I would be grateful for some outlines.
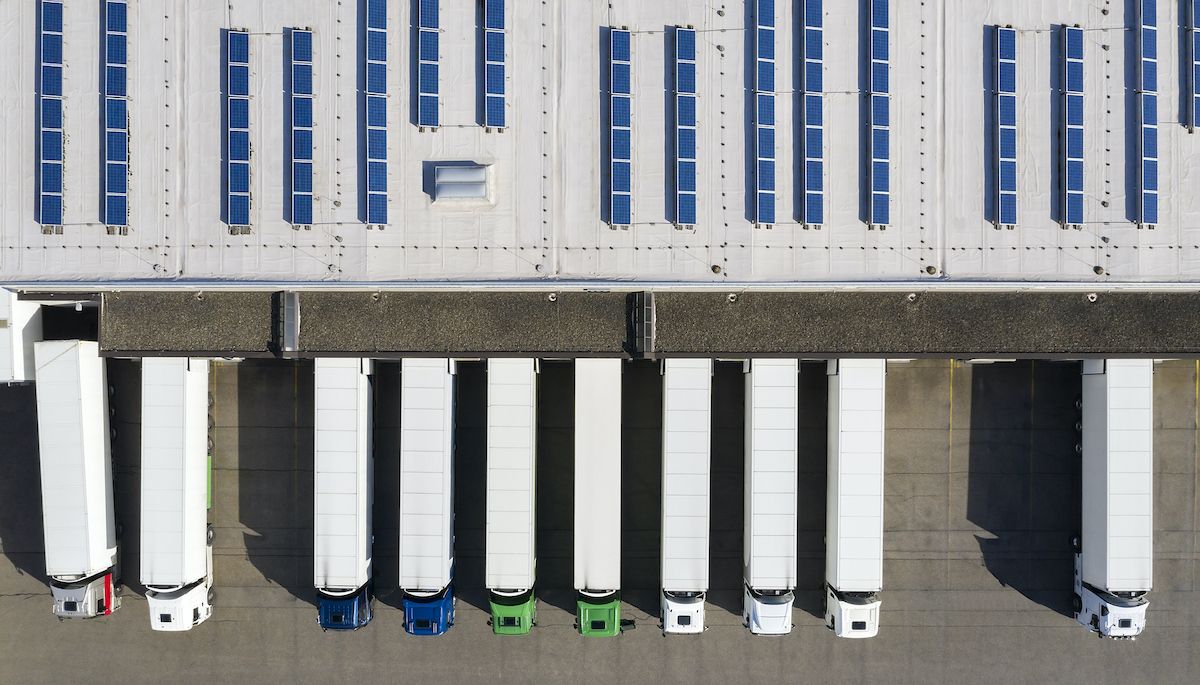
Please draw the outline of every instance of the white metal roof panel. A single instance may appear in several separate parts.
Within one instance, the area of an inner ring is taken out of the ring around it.
[[[824,3],[825,228],[807,231],[798,222],[796,59],[776,60],[778,222],[773,229],[754,228],[748,207],[753,180],[745,35],[751,1],[732,0],[719,11],[699,0],[507,3],[507,130],[486,133],[478,121],[477,1],[441,0],[441,129],[422,132],[412,123],[413,2],[392,2],[388,8],[389,225],[370,231],[358,221],[357,81],[359,28],[358,3],[161,0],[130,5],[130,232],[108,237],[99,223],[99,3],[67,3],[65,23],[66,225],[63,235],[43,235],[34,218],[36,6],[33,2],[0,3],[0,59],[16,67],[0,73],[0,103],[16,124],[0,130],[0,271],[12,279],[70,281],[130,279],[335,282],[561,279],[778,282],[971,280],[1196,281],[1200,275],[1200,195],[1190,192],[1200,168],[1200,142],[1177,123],[1160,126],[1161,215],[1157,230],[1139,230],[1130,219],[1136,159],[1127,146],[1135,127],[1136,99],[1126,82],[1131,12],[1101,8],[1092,0],[891,3],[890,27],[892,115],[892,226],[871,231],[862,217],[862,2]],[[221,31],[231,27],[250,32],[253,233],[231,237],[220,219]],[[989,220],[990,176],[984,26],[1011,25],[1018,31],[1019,225],[996,231]],[[310,27],[314,40],[315,220],[312,230],[295,230],[284,219],[284,97],[282,36],[285,27]],[[632,35],[633,151],[633,225],[615,230],[603,222],[601,28],[627,26]],[[1085,223],[1066,231],[1056,221],[1056,60],[1054,26],[1076,24],[1085,34]],[[667,221],[672,185],[662,131],[669,130],[667,26],[697,27],[697,224],[681,231]],[[489,199],[477,207],[432,202],[426,176],[440,162],[471,162],[490,167]],[[1159,56],[1162,74],[1179,72],[1179,3],[1159,3]],[[776,26],[795,27],[800,3],[776,2]],[[1159,111],[1177,112],[1181,89],[1164,78]],[[776,54],[796,55],[794,30],[777,31]]]
[[[1109,591],[1145,591],[1152,587],[1153,537],[1153,362],[1149,360],[1109,360],[1085,362],[1083,381],[1083,505],[1082,536],[1084,581]]]
[[[827,495],[826,580],[839,590],[853,592],[874,592],[882,589],[885,399],[886,361],[881,359],[842,359],[829,362],[828,416],[829,420],[828,445],[829,454]]]
[[[575,383],[574,586],[580,590],[616,590],[620,588],[621,528],[621,383],[622,361],[618,359],[602,359],[580,358],[575,361]]]
[[[356,358],[317,358],[314,367],[315,452],[314,457],[314,585],[319,589],[342,591],[357,589],[370,581],[372,565],[372,490],[373,486],[371,360]]]
[[[794,359],[754,359],[748,363],[745,400],[746,416],[745,532],[743,557],[746,581],[755,589],[764,590],[793,589],[796,584],[797,465],[798,361]]]
[[[454,372],[452,360],[441,358],[404,358],[401,371],[400,486],[399,504],[400,508],[399,585],[404,590],[437,591],[449,584],[453,557],[453,476]]]
[[[99,355],[97,343],[86,341],[46,341],[35,344],[38,423],[42,501],[47,574],[52,577],[92,575],[110,567],[115,559],[116,550],[107,405],[107,388],[104,361]]]
[[[709,582],[709,517],[712,359],[667,359],[664,364],[663,393],[663,465],[661,581],[664,590],[701,592],[707,591]]]
[[[487,463],[485,584],[490,589],[523,590],[533,588],[535,568],[535,525],[536,417],[537,375],[534,359],[495,359],[487,360]]]
[[[179,587],[204,577],[207,571],[208,427],[208,360],[163,357],[144,359],[142,363],[141,514],[140,581],[146,586]]]
[[[0,289],[0,383],[30,381],[34,380],[35,371],[33,343],[41,339],[42,333],[40,306],[35,303],[18,300],[15,292]]]

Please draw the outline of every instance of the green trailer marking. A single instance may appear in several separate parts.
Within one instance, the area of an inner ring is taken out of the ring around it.
[[[621,631],[620,610],[620,598],[618,592],[611,600],[603,601],[581,595],[577,601],[577,611],[578,629],[583,636],[594,637],[611,637],[619,635]]]

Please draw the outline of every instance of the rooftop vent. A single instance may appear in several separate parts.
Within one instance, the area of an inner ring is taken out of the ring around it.
[[[452,202],[489,201],[488,167],[475,164],[459,164],[436,165],[434,171],[434,186],[433,199],[435,203]]]

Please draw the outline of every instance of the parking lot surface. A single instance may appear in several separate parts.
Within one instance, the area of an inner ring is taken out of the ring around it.
[[[374,623],[355,634],[322,633],[317,626],[312,585],[312,362],[250,361],[214,364],[211,376],[216,605],[214,617],[188,634],[152,634],[138,575],[139,364],[109,361],[116,509],[123,528],[124,605],[111,618],[61,623],[52,616],[44,572],[33,386],[0,387],[0,610],[0,683],[120,682],[225,682],[257,678],[266,682],[743,683],[1023,683],[1027,682],[1188,683],[1200,681],[1200,630],[1197,415],[1198,365],[1194,360],[1161,362],[1155,374],[1155,582],[1145,634],[1135,642],[1101,641],[1069,616],[1072,565],[1069,538],[1079,527],[1079,459],[1074,453],[1079,364],[1067,362],[969,363],[934,360],[889,363],[887,394],[885,556],[881,635],[866,641],[837,640],[821,618],[825,526],[826,382],[823,363],[802,364],[799,447],[799,580],[793,633],[782,638],[754,637],[741,625],[743,382],[738,363],[718,363],[714,385],[709,629],[703,635],[663,637],[657,628],[661,466],[661,378],[654,362],[628,363],[624,375],[622,494],[622,580],[626,614],[638,628],[612,640],[584,639],[573,630],[572,549],[573,377],[568,362],[542,362],[538,414],[537,526],[539,626],[521,638],[490,635],[483,586],[484,374],[481,362],[459,365],[456,471],[457,624],[442,638],[415,638],[402,632],[397,584],[398,363],[377,364],[375,443],[375,573],[380,599]]]

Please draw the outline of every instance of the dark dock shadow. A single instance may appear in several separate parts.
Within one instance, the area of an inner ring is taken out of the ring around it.
[[[828,460],[828,381],[826,361],[800,364],[799,387],[797,493],[797,583],[794,606],[821,620],[824,618],[826,499]]]
[[[486,614],[490,609],[485,583],[486,497],[487,486],[486,421],[487,415],[486,362],[462,362],[457,364],[455,417],[454,480],[454,507],[455,591],[460,600],[480,609]]]
[[[244,542],[250,563],[270,582],[284,588],[296,598],[315,606],[313,530],[314,469],[313,398],[313,365],[310,361],[245,360],[237,364],[239,522],[250,530],[244,534]]]
[[[572,615],[576,612],[573,569],[574,443],[574,370],[572,361],[540,360],[537,397],[536,536],[537,570],[536,594],[541,602],[561,609]]]
[[[662,383],[660,362],[637,360],[624,363],[622,374],[621,499],[621,563],[622,597],[625,603],[656,618],[660,610],[661,573],[662,487]]]
[[[5,475],[0,480],[0,551],[21,575],[28,575],[48,585],[45,567],[43,524],[41,514],[40,471],[35,384],[29,383],[17,385],[0,385],[0,467]],[[49,592],[46,596],[47,611],[50,605]]]
[[[398,558],[399,524],[399,476],[400,363],[396,361],[375,361],[374,366],[374,417],[373,421],[374,463],[373,525],[373,575],[377,596],[382,604],[395,608],[401,608],[401,594],[398,590],[399,576]]]
[[[113,482],[114,514],[119,537],[121,568],[120,584],[143,596],[146,590],[140,579],[141,487],[141,384],[142,378],[140,360],[109,359],[106,364],[107,382],[112,391],[108,398]]]
[[[710,591],[707,600],[709,604],[740,616],[742,611],[744,491],[745,413],[744,409],[745,381],[741,362],[718,362],[714,363],[712,389],[712,419],[710,475],[709,566]]]
[[[1070,539],[1080,524],[1080,460],[1075,452],[1077,412],[1074,404],[1081,391],[1080,365],[1075,362],[1024,361],[971,366],[970,438],[967,495],[967,519],[987,532],[977,536],[984,565],[1001,585],[1014,589],[1027,598],[1065,616],[1070,616],[1073,566]]]

